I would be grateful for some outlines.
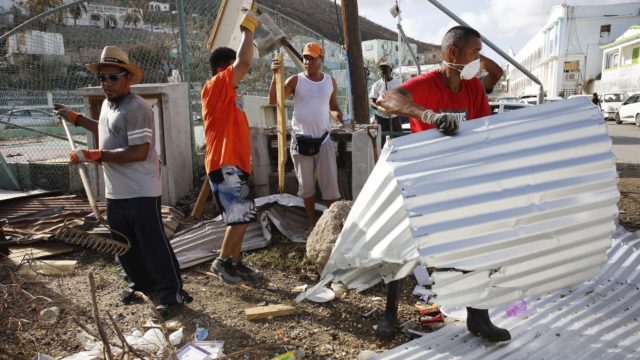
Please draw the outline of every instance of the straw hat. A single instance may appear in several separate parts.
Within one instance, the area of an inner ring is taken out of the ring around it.
[[[141,69],[135,65],[129,63],[129,59],[127,54],[119,48],[115,46],[106,46],[103,50],[99,62],[90,64],[85,64],[86,68],[93,73],[97,73],[100,65],[111,65],[120,67],[132,74],[131,84],[136,84],[141,82],[143,78],[143,74]]]

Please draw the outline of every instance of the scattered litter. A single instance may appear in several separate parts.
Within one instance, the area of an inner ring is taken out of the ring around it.
[[[307,295],[307,299],[314,302],[318,303],[322,303],[327,302],[332,300],[336,298],[336,293],[332,290],[327,288],[321,287],[323,288],[318,288],[315,292]]]
[[[425,266],[417,266],[413,271],[413,273],[417,281],[418,285],[430,285],[434,284]]]
[[[183,347],[176,353],[176,357],[180,360],[206,360],[210,359],[210,354],[205,350],[191,343],[189,343]]]
[[[50,356],[46,354],[41,353],[37,353],[33,360],[55,360],[55,358]]]
[[[306,290],[308,286],[307,284],[302,284],[304,285],[301,285],[294,287],[291,291],[295,293],[299,293],[304,291]]]
[[[254,320],[266,318],[270,318],[282,316],[299,313],[299,310],[292,306],[288,305],[280,304],[270,305],[261,307],[257,307],[249,308],[245,310],[246,320]]]
[[[361,315],[366,318],[369,317],[374,314],[380,311],[379,310],[379,309],[377,308],[375,308],[371,310]]]
[[[358,360],[372,360],[376,357],[377,353],[373,351],[369,350],[362,350],[358,355]]]
[[[466,320],[467,315],[466,308],[461,306],[449,306],[441,305],[440,308],[441,313],[445,315],[446,317],[451,318],[457,320]]]
[[[444,318],[443,318],[442,314],[438,314],[434,316],[430,315],[424,315],[419,317],[419,320],[420,324],[427,324],[439,322],[441,323],[444,322]]]
[[[416,287],[414,289],[412,294],[418,296],[419,296],[424,299],[430,297],[433,293],[431,290],[421,285],[416,285]]]
[[[223,356],[223,351],[224,341],[195,341],[191,343],[210,353],[211,359],[216,359],[219,357]]]
[[[506,311],[506,313],[505,311],[507,317],[515,317],[520,315],[526,311],[528,307],[526,301],[524,300],[518,300],[507,306]]]
[[[267,306],[268,304],[268,302],[266,301],[261,301],[256,305],[261,306]]]
[[[271,359],[272,360],[296,360],[303,359],[304,355],[305,355],[303,351],[301,350],[293,350],[295,351],[290,351],[279,355]]]
[[[421,315],[430,315],[439,314],[440,310],[437,304],[428,304],[420,302],[417,302],[415,305],[417,309]]]
[[[201,327],[197,327],[194,334],[194,337],[196,341],[202,341],[206,339],[208,335],[208,329]]]
[[[331,284],[331,288],[335,293],[338,298],[341,298],[347,293],[348,289],[343,283],[339,282],[335,282]]]
[[[60,308],[56,306],[52,306],[41,310],[40,315],[40,319],[44,322],[49,324],[53,324],[56,323],[60,314]]]
[[[371,300],[374,301],[381,301],[384,299],[381,297],[372,297]]]
[[[172,345],[177,345],[181,343],[183,338],[183,331],[184,327],[181,327],[181,328],[174,332],[169,335],[169,339]]]

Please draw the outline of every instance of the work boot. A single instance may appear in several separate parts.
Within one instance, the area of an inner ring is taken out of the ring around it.
[[[507,341],[511,340],[511,336],[508,330],[495,326],[491,321],[489,317],[488,310],[484,309],[478,309],[467,307],[467,328],[473,335],[478,336],[493,342]]]
[[[246,281],[252,282],[256,282],[261,276],[260,272],[250,267],[245,264],[240,260],[234,267],[235,274],[241,278]]]
[[[160,320],[165,320],[169,318],[172,313],[172,310],[180,307],[185,304],[192,303],[193,299],[183,288],[180,291],[181,302],[170,303],[166,303],[160,304],[156,306],[156,310],[160,316]]]
[[[216,274],[225,282],[231,284],[237,284],[242,282],[242,278],[238,276],[235,271],[234,267],[232,263],[232,258],[228,257],[224,258],[218,257],[213,262],[211,266],[211,271]]]
[[[139,304],[144,302],[143,298],[139,296],[136,294],[134,289],[129,287],[127,287],[122,290],[120,297],[121,302],[125,305],[134,304]]]

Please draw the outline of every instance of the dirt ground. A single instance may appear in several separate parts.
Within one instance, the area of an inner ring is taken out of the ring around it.
[[[381,342],[374,337],[374,329],[384,310],[384,288],[380,284],[362,293],[348,292],[342,298],[326,303],[318,304],[305,301],[297,305],[300,314],[253,321],[245,320],[244,309],[267,304],[293,304],[296,293],[290,291],[296,286],[315,283],[317,277],[305,260],[305,245],[291,243],[276,236],[269,248],[253,252],[246,257],[245,261],[261,270],[267,280],[255,286],[229,286],[208,273],[210,262],[182,271],[185,288],[196,300],[175,312],[172,317],[184,325],[184,337],[178,348],[192,340],[196,326],[208,329],[208,340],[224,340],[224,354],[233,359],[268,359],[291,350],[303,350],[307,359],[355,359],[361,350],[383,351],[397,346],[409,340],[408,335],[402,334],[391,342]],[[125,282],[118,273],[113,259],[90,251],[79,250],[55,259],[76,259],[79,263],[74,273],[66,276],[46,276],[34,282],[16,275],[6,267],[0,271],[0,359],[32,359],[40,351],[58,359],[84,350],[76,337],[82,326],[94,334],[98,333],[94,319],[88,275],[94,273],[98,309],[103,322],[107,322],[109,314],[122,332],[128,335],[135,328],[141,328],[145,322],[153,317],[153,308],[148,304],[121,305],[118,298]],[[619,186],[621,197],[619,204],[621,224],[631,231],[640,230],[640,171],[622,171]],[[414,306],[418,298],[410,293],[416,283],[412,279],[406,281],[400,307],[401,321],[417,320],[418,314]],[[40,310],[54,305],[60,307],[61,313],[55,323],[49,325],[39,316]],[[114,327],[105,325],[105,329],[115,344],[120,344],[113,332]]]

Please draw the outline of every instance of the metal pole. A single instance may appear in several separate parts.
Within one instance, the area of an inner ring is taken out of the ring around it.
[[[50,10],[49,10],[30,19],[23,23],[6,33],[0,36],[0,42],[4,41],[5,39],[26,27],[30,24],[39,19],[47,16],[53,13],[55,13],[74,6],[83,3],[89,0],[79,0]]]
[[[180,43],[180,53],[182,65],[183,81],[187,83],[188,95],[188,120],[190,123],[190,132],[192,152],[192,179],[194,186],[200,183],[197,176],[198,172],[197,151],[194,130],[195,122],[192,115],[192,100],[190,74],[190,62],[191,56],[188,50],[186,32],[186,26],[184,6],[184,0],[176,0],[176,4],[178,19]]]
[[[348,60],[348,73],[351,87],[350,92],[353,111],[350,115],[355,123],[367,123],[369,119],[369,107],[367,99],[367,88],[364,69],[359,22],[357,0],[342,0],[342,21],[345,47]]]
[[[402,51],[402,35],[400,31],[398,31],[398,49],[397,53],[398,63],[398,70],[401,82],[405,82],[402,74],[402,60],[403,56]],[[397,21],[397,26],[399,30],[401,27],[401,12],[396,0],[396,6],[398,10]]]
[[[421,74],[421,68],[417,57],[414,51],[411,47],[407,37],[406,36],[401,25],[401,24],[398,23],[398,30],[400,35],[401,33],[404,42],[409,50],[411,56],[415,64],[416,64],[418,76],[419,75]]]
[[[533,74],[514,59],[503,51],[489,40],[483,36],[481,36],[482,41],[486,44],[497,53],[505,59],[515,67],[522,72],[534,82],[540,85],[540,90],[538,96],[538,104],[542,104],[544,100],[544,91],[542,82]],[[427,0],[455,21],[462,25],[471,27],[460,18],[452,12],[442,5],[436,0]]]

